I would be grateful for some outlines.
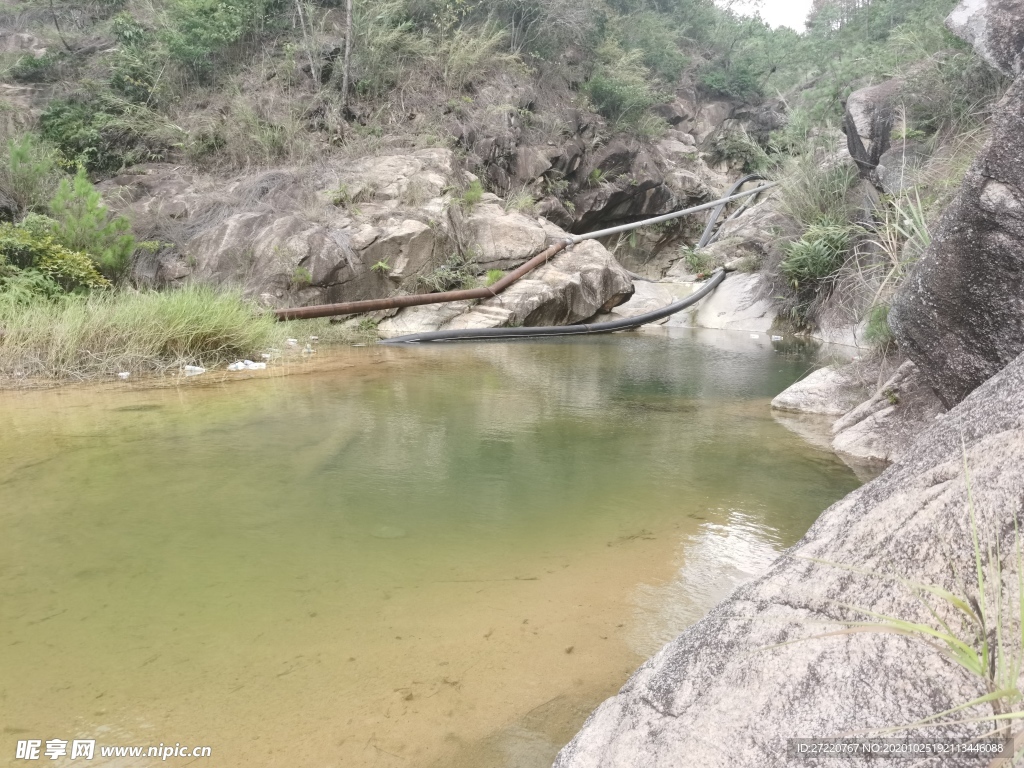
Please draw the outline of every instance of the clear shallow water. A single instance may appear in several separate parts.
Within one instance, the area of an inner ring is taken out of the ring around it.
[[[0,395],[0,764],[12,756],[18,738],[98,738],[100,743],[212,745],[213,758],[195,764],[237,766],[546,766],[595,704],[618,688],[641,661],[799,538],[823,509],[859,484],[850,470],[774,422],[767,402],[813,363],[743,334],[680,331],[545,342],[346,350],[301,376],[259,376],[227,386],[210,379],[159,391],[125,387]],[[150,765],[160,761],[123,761],[108,765]]]

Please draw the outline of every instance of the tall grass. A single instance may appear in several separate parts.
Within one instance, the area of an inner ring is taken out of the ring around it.
[[[829,167],[822,167],[813,146],[804,155],[795,158],[783,184],[783,209],[805,228],[826,221],[836,222],[848,220],[850,216],[847,194],[858,178],[857,169],[851,165],[843,163]]]
[[[170,292],[99,292],[86,297],[70,296],[58,301],[38,301],[26,306],[4,301],[0,293],[0,375],[81,379],[121,372],[158,373],[187,364],[208,366],[258,354],[284,335],[271,313],[261,312],[236,293],[216,291],[208,287],[194,286]]]

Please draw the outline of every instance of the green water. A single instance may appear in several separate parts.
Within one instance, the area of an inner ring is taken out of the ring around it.
[[[594,705],[617,689],[642,660],[799,538],[823,509],[859,484],[850,470],[773,421],[768,400],[815,364],[746,334],[680,331],[577,340],[347,350],[299,375],[261,375],[227,384],[210,377],[159,390],[126,385],[0,395],[0,764],[13,757],[18,739],[96,739],[100,745],[209,744],[214,754],[195,766],[545,766]],[[160,760],[99,759],[85,765],[156,765]]]

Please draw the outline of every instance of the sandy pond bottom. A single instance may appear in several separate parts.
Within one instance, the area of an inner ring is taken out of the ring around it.
[[[213,377],[159,390],[123,385],[0,395],[0,765],[13,760],[17,739],[96,738],[99,744],[209,744],[214,754],[194,766],[429,766],[516,768],[546,767],[594,706],[617,689],[642,660],[799,538],[824,508],[858,485],[854,475],[830,455],[813,448],[772,420],[768,399],[807,371],[814,362],[743,334],[683,331],[546,342],[351,349],[337,352],[303,375],[245,374],[250,380],[220,385]],[[155,759],[101,759],[83,765],[155,765]]]

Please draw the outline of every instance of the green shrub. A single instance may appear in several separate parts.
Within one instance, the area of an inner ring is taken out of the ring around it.
[[[868,312],[864,335],[866,340],[877,348],[884,348],[894,342],[895,338],[888,321],[889,309],[888,304],[879,304],[872,307]]]
[[[49,52],[38,58],[32,55],[23,55],[9,71],[9,75],[13,81],[31,83],[43,83],[56,82],[60,76],[60,66],[64,57],[63,52]]]
[[[26,134],[8,142],[5,156],[0,164],[0,191],[13,201],[20,212],[43,210],[54,191],[60,174],[56,152],[51,148],[41,142],[33,134]]]
[[[505,272],[501,270],[493,269],[486,272],[486,286],[489,287],[493,285],[505,277]]]
[[[584,91],[598,112],[614,123],[627,126],[637,122],[649,108],[661,100],[651,86],[651,74],[642,63],[642,52],[636,50],[625,53],[612,41],[607,41],[599,50],[601,61],[584,87]]]
[[[111,88],[131,103],[143,105],[156,103],[157,97],[158,70],[149,59],[145,51],[131,47],[122,47],[116,54],[111,64]]]
[[[755,173],[767,170],[771,165],[771,159],[762,147],[755,142],[742,128],[732,128],[719,130],[711,139],[710,153],[715,161],[726,161],[730,166],[739,168],[745,173]]]
[[[112,216],[102,202],[100,194],[89,181],[83,168],[79,170],[73,180],[63,179],[50,205],[50,211],[54,218],[53,233],[62,244],[71,249],[88,253],[107,277],[116,278],[123,274],[136,247],[136,240],[130,233],[130,222],[122,216]]]
[[[689,58],[681,50],[680,32],[675,25],[667,24],[663,15],[649,11],[643,11],[618,20],[616,31],[622,47],[627,50],[638,50],[642,52],[642,63],[664,81],[673,84],[677,81],[689,62]]]
[[[191,69],[194,74],[204,77],[212,73],[218,56],[228,47],[238,42],[246,35],[262,27],[266,21],[267,13],[276,3],[259,0],[234,0],[227,2],[216,0],[173,0],[170,5],[170,25],[163,37],[171,55]]]
[[[701,85],[713,94],[729,97],[739,98],[750,101],[760,99],[763,95],[761,81],[764,74],[750,64],[731,62],[727,59],[724,59],[701,67],[698,74]]]
[[[55,301],[65,294],[62,288],[47,275],[34,269],[24,270],[19,270],[15,268],[6,268],[0,263],[0,313],[7,311],[14,311],[20,307],[26,307],[40,301]]]
[[[108,287],[109,283],[99,272],[88,255],[65,247],[51,234],[34,228],[8,224],[0,224],[0,258],[17,269],[25,272],[34,271],[44,276],[67,292]]]
[[[811,226],[806,231],[801,239],[789,245],[786,250],[787,255],[780,265],[780,270],[796,290],[809,288],[834,275],[843,262],[847,252],[851,245],[851,229],[849,224],[824,221]]]
[[[79,95],[68,99],[53,99],[40,117],[40,127],[43,137],[55,145],[68,160],[98,174],[111,174],[125,167],[142,162],[152,162],[166,160],[180,136],[172,134],[173,128],[147,108],[119,99],[109,93],[99,96]]]

